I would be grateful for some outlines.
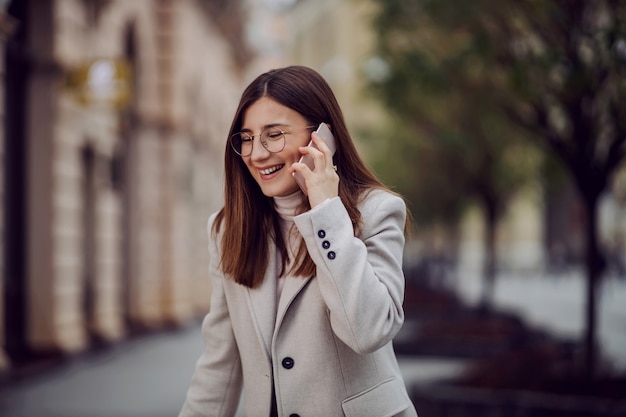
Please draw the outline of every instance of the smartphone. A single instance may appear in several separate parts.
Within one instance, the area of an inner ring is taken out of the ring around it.
[[[336,150],[336,145],[334,137],[326,123],[322,122],[316,131],[317,135],[324,140],[326,144],[331,151],[333,156]],[[307,196],[306,184],[303,176],[298,172],[293,173],[294,178],[304,193]],[[314,168],[314,160],[308,153],[300,158],[299,162],[306,164],[312,171]],[[312,140],[311,140],[307,146],[311,146],[317,149],[315,145]]]

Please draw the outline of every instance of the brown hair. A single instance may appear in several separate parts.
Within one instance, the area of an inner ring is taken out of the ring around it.
[[[329,85],[316,71],[301,65],[272,70],[257,77],[244,91],[234,117],[228,137],[241,130],[244,115],[249,106],[262,97],[268,97],[300,113],[311,126],[324,122],[330,124],[336,141],[336,152],[333,158],[340,178],[339,195],[348,212],[357,233],[361,218],[357,205],[363,192],[372,188],[385,188],[383,184],[369,171],[358,154],[347,128],[339,105]],[[225,159],[225,197],[224,206],[217,215],[213,230],[217,234],[223,225],[221,256],[221,267],[224,273],[238,283],[252,288],[258,286],[263,280],[267,269],[271,242],[275,243],[282,257],[281,274],[288,263],[287,248],[280,231],[279,218],[274,208],[273,199],[264,195],[240,156],[226,142]],[[315,274],[315,266],[301,238],[294,265],[290,272],[297,276],[309,277]],[[309,210],[308,199],[302,210]]]

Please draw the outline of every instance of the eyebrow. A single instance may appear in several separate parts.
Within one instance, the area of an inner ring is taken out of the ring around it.
[[[287,127],[285,128],[291,127],[291,125],[284,123],[270,123],[272,124],[267,124],[262,127],[262,131],[266,130],[270,128],[277,127]],[[252,130],[248,128],[244,128],[242,127],[241,131],[244,132],[252,132]]]

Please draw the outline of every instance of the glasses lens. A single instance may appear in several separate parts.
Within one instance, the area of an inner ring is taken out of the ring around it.
[[[279,152],[283,150],[285,145],[285,138],[284,134],[280,129],[276,128],[271,128],[262,132],[261,137],[261,141],[264,147],[270,152],[274,153]]]
[[[230,141],[231,146],[236,153],[242,156],[246,156],[250,154],[252,150],[252,144],[253,140],[252,136],[246,133],[238,133],[231,136]]]

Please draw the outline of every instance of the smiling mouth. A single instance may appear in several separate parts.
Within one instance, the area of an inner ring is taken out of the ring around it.
[[[264,169],[258,171],[263,175],[269,175],[283,168],[285,166],[283,165],[279,165],[265,169]]]

